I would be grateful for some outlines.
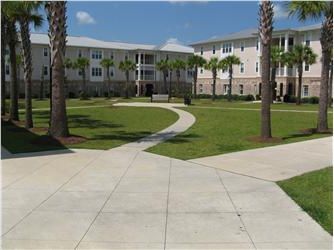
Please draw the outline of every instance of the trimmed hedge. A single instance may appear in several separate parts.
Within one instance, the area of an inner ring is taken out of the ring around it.
[[[255,99],[255,97],[254,96],[249,94],[250,95],[239,95],[233,94],[231,97],[231,99],[237,101],[235,100],[244,101],[254,101]],[[212,97],[212,95],[208,94],[201,94],[197,95],[197,98],[202,99],[211,99]],[[228,95],[216,95],[216,99],[228,99]]]
[[[301,99],[302,103],[317,104],[319,103],[319,97],[313,96],[311,97],[305,97]]]

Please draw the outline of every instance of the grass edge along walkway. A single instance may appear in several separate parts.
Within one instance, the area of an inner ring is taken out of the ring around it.
[[[276,183],[306,212],[316,221],[328,232],[333,235],[333,167],[328,167],[323,169],[314,171],[307,173],[285,180]]]

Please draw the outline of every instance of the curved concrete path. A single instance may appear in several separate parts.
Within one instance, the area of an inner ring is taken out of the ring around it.
[[[130,144],[109,150],[71,150],[75,153],[56,154],[28,157],[2,160],[2,249],[166,249],[332,249],[332,236],[326,232],[279,188],[275,183],[239,175],[193,163],[149,153],[141,150],[166,139],[165,133],[176,135],[195,121],[185,112],[178,109],[180,118],[175,124],[157,134],[155,138],[146,139],[137,144]],[[174,111],[173,106],[165,106]]]
[[[193,115],[188,112],[174,108],[177,107],[187,107],[183,104],[173,103],[142,103],[139,102],[135,103],[118,103],[113,106],[119,106],[142,107],[157,107],[167,109],[174,112],[178,114],[179,118],[175,123],[163,130],[134,142],[129,143],[121,146],[122,147],[127,147],[134,148],[138,150],[145,150],[162,142],[167,140],[188,129],[195,123],[196,119]],[[155,118],[159,120],[159,117]]]

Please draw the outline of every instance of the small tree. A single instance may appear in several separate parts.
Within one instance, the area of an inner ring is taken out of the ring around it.
[[[284,63],[284,53],[282,49],[277,46],[273,46],[272,48],[271,46],[271,54],[270,58],[271,62],[270,64],[271,68],[271,83],[272,99],[272,103],[276,98],[276,90],[275,92],[276,84],[276,73],[278,66],[279,68],[279,63]]]
[[[180,80],[181,74],[181,70],[185,70],[186,68],[186,62],[182,61],[183,60],[176,59],[173,63],[173,68],[175,69],[177,81],[176,86],[176,91],[178,94],[179,90]],[[185,88],[183,85],[183,92],[185,92]]]
[[[194,98],[196,98],[197,94],[197,86],[198,68],[200,67],[204,67],[205,63],[206,65],[206,60],[202,57],[198,55],[193,55],[188,58],[187,64],[190,69],[192,69],[193,73],[193,88]]]
[[[65,94],[67,97],[68,93],[68,72],[66,72],[69,70],[74,68],[74,62],[69,58],[65,58],[64,62],[64,66],[67,71],[66,71],[65,70],[64,82]]]
[[[77,58],[73,65],[76,70],[77,68],[80,72],[82,76],[82,81],[80,97],[81,100],[84,100],[88,98],[88,96],[86,92],[86,71],[89,65],[89,59],[84,57],[81,57]]]
[[[304,64],[309,65],[315,64],[317,55],[315,54],[311,48],[305,45],[301,45],[297,44],[299,45],[294,45],[292,51],[287,52],[284,56],[287,64],[291,66],[295,65],[297,67],[298,75],[298,80],[297,97],[296,104],[299,105],[301,104],[301,92],[302,84],[303,70],[303,66]]]
[[[221,68],[221,64],[218,59],[219,58],[214,57],[210,59],[205,66],[205,69],[210,70],[212,73],[213,82],[212,87],[212,100],[215,101],[216,95],[216,86],[217,70],[219,70]]]
[[[168,59],[164,59],[166,60],[162,60],[156,63],[156,68],[157,70],[162,72],[163,73],[164,89],[164,93],[167,93],[167,78],[170,65],[169,64]]]
[[[129,98],[129,73],[132,71],[136,70],[136,64],[130,60],[124,60],[126,61],[121,61],[119,65],[119,69],[125,73],[126,80],[125,89],[125,98]]]
[[[240,65],[241,62],[239,57],[238,57],[234,55],[230,55],[226,57],[220,62],[220,68],[228,70],[229,76],[229,82],[228,97],[228,101],[231,101],[232,97],[232,88],[233,70],[233,65]]]
[[[105,68],[106,68],[107,72],[108,84],[108,99],[112,98],[111,97],[111,87],[110,70],[112,66],[113,68],[114,64],[113,60],[108,58],[103,58],[105,59],[101,60],[100,65]]]

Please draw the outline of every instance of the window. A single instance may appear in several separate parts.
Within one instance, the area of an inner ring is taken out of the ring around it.
[[[310,40],[306,40],[305,42],[305,46],[310,46]]]
[[[82,52],[80,48],[78,51],[78,57],[81,58],[82,56]]]
[[[256,62],[255,71],[257,74],[259,71],[259,64],[260,63]]]
[[[203,55],[203,47],[201,47],[201,55]]]
[[[110,59],[113,60],[114,59],[114,55],[112,51],[110,53]]]
[[[244,86],[241,84],[239,86],[239,94],[242,95],[243,95]]]
[[[92,50],[92,59],[102,59],[102,51],[100,50]]]
[[[110,70],[110,77],[114,77],[114,72],[115,68],[113,67],[111,67]]]
[[[9,65],[5,65],[5,74],[8,75],[10,74],[10,69]]]
[[[257,38],[256,43],[256,51],[260,50],[259,49],[259,40]]]
[[[48,48],[43,48],[43,54],[46,58],[48,55]]]
[[[223,91],[225,95],[228,94],[229,86],[228,84],[224,84],[223,87]]]
[[[5,50],[5,55],[9,55],[9,49],[7,47]]]
[[[166,60],[169,60],[169,55],[167,53],[166,58]]]
[[[304,97],[308,97],[309,95],[309,86],[307,85],[303,85],[303,95]]]
[[[192,69],[188,69],[187,72],[187,77],[190,78],[193,76],[193,70]]]
[[[92,70],[92,76],[98,77],[102,76],[102,68],[98,67],[93,67]]]
[[[240,43],[240,48],[241,52],[244,52],[245,43],[243,42]]]
[[[203,74],[203,68],[200,69],[200,74]]]
[[[222,53],[224,54],[233,52],[232,51],[232,43],[223,43],[222,49]]]
[[[81,76],[83,75],[83,73],[81,69],[78,69],[78,75]]]
[[[306,64],[304,66],[304,70],[305,72],[309,72],[310,70],[310,65]]]
[[[213,54],[215,54],[216,49],[215,51],[215,45],[213,45],[213,49],[211,50],[213,50]]]
[[[227,72],[227,68],[223,68],[222,71],[222,73],[226,73]]]
[[[199,84],[199,93],[203,93],[203,84]]]
[[[128,60],[129,56],[127,52],[125,55],[125,60]]]
[[[243,74],[245,70],[244,63],[241,63],[240,66],[240,73],[242,73]]]
[[[45,66],[44,64],[43,69],[43,75],[46,76],[48,75],[48,66]]]

